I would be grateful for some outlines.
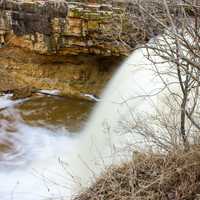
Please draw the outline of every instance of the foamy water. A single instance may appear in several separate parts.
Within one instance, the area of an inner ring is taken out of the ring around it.
[[[2,118],[0,121],[0,148],[2,144],[8,148],[2,150],[0,154],[0,196],[2,200],[33,200],[37,199],[40,200],[51,198],[58,199],[62,199],[63,196],[67,197],[71,192],[70,188],[72,180],[71,176],[66,169],[67,163],[63,163],[67,157],[74,152],[74,148],[77,148],[76,139],[69,134],[67,130],[63,128],[59,128],[52,130],[45,128],[29,126],[22,120],[18,111],[14,106],[25,101],[12,101],[9,94],[4,96],[0,97],[0,108],[7,108],[1,112]],[[8,116],[10,120],[7,120]]]
[[[23,145],[19,151],[20,155],[15,158],[9,158],[6,154],[6,158],[1,164],[0,162],[1,168],[0,179],[5,181],[1,181],[0,186],[0,191],[1,199],[25,199],[23,200],[43,199],[53,197],[60,198],[69,194],[68,187],[70,187],[71,179],[66,169],[65,170],[66,164],[62,163],[69,154],[73,153],[73,149],[76,145],[75,141],[71,138],[62,135],[62,132],[58,131],[62,136],[53,136],[54,133],[48,130],[37,128],[28,127],[23,124],[19,124],[18,131],[20,135],[17,139],[23,140],[19,142],[15,141],[14,142],[15,145]],[[12,151],[12,156],[15,155]],[[16,147],[19,148],[20,146]]]

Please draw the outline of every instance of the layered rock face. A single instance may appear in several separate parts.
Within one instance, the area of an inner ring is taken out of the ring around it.
[[[122,59],[125,56],[129,53],[129,49],[119,37],[122,28],[120,24],[120,20],[124,10],[120,8],[109,4],[95,3],[86,3],[66,1],[50,1],[46,0],[38,1],[18,1],[0,0],[0,69],[4,74],[8,72],[9,79],[14,79],[17,85],[29,85],[38,89],[57,89],[61,90],[63,94],[71,96],[81,96],[82,93],[92,93],[98,95],[105,83],[109,79],[111,74]],[[7,91],[8,83],[5,88]],[[4,89],[1,83],[2,90]]]

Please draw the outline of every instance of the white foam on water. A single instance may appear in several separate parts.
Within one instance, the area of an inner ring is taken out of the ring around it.
[[[73,153],[73,149],[76,145],[74,138],[67,137],[65,131],[64,135],[61,130],[57,130],[57,134],[61,134],[58,136],[54,136],[55,133],[50,130],[43,128],[31,127],[21,123],[17,124],[17,132],[14,134],[18,134],[17,140],[22,140],[19,144],[23,148],[19,151],[18,160],[15,161],[14,158],[8,158],[1,163],[0,162],[1,167],[7,167],[5,168],[1,168],[0,176],[0,180],[6,180],[0,182],[0,193],[1,199],[32,200],[39,199],[56,198],[68,195],[70,191],[68,187],[69,187],[71,182],[71,178],[67,172],[66,168],[66,164],[62,163],[69,154]],[[11,156],[16,153],[11,152]]]
[[[91,94],[82,94],[83,97],[86,97],[93,101],[98,102],[102,101],[97,97]]]
[[[67,197],[71,192],[70,187],[72,180],[71,176],[67,171],[65,162],[63,163],[66,157],[74,152],[73,148],[76,148],[76,139],[70,135],[68,131],[63,128],[52,129],[30,126],[24,123],[18,111],[14,106],[25,101],[21,100],[14,101],[10,99],[11,95],[0,96],[0,107],[7,108],[0,113],[3,117],[0,121],[0,144],[7,145],[10,147],[1,153],[0,154],[0,199],[5,200],[44,200],[52,198],[56,199],[60,199],[64,196]]]
[[[6,94],[2,96],[0,96],[0,109],[11,107],[15,106],[16,105],[24,102],[28,100],[28,98],[16,100],[15,101],[11,100],[11,97],[14,95],[10,94]]]
[[[14,104],[14,102],[9,98],[12,97],[12,94],[7,94],[0,97],[0,108],[1,108],[7,107]]]
[[[38,93],[41,94],[39,93],[43,94],[42,93],[49,95],[59,95],[61,93],[60,90],[39,90]]]

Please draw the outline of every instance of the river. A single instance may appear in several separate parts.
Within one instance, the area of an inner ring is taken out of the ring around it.
[[[82,128],[83,127],[94,104],[88,101],[79,100],[67,98],[63,98],[48,96],[36,96],[25,99],[17,100],[13,101],[10,99],[11,95],[0,96],[0,106],[1,110],[0,115],[0,185],[0,199],[5,200],[33,200],[53,198],[58,199],[67,194],[66,190],[69,183],[66,170],[63,156],[66,156],[71,153],[76,146],[76,141]]]

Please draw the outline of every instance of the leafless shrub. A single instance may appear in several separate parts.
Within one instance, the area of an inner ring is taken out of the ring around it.
[[[153,0],[134,0],[126,10],[126,15],[125,19],[129,19],[123,24],[130,24],[132,34],[128,33],[129,36],[134,45],[139,42],[141,44],[153,37],[152,41],[141,47],[146,48],[147,55],[145,56],[153,63],[153,69],[163,82],[164,84],[164,90],[168,90],[168,105],[169,111],[167,115],[158,110],[157,115],[153,117],[151,123],[154,123],[154,127],[157,126],[156,130],[163,129],[157,134],[152,133],[154,130],[147,124],[142,123],[143,120],[133,119],[133,124],[137,124],[137,126],[127,127],[128,128],[151,140],[151,141],[159,146],[169,150],[169,147],[183,144],[185,150],[189,150],[190,144],[199,141],[200,124],[198,123],[199,119],[199,98],[200,52],[200,1],[196,0],[191,1],[161,0],[163,1]],[[170,85],[175,83],[165,82],[165,76],[173,77],[173,81],[176,80],[177,91],[175,92],[170,89]],[[168,70],[163,72],[159,67],[160,62],[154,58],[158,57],[162,58],[162,64],[167,63],[169,66]],[[123,36],[123,31],[120,37],[122,40],[129,41]]]
[[[200,50],[199,41],[200,37],[199,24],[199,19],[200,21],[198,2],[196,1],[178,1],[173,5],[176,12],[171,11],[171,5],[165,0],[163,0],[162,3],[165,10],[166,16],[167,21],[171,23],[167,26],[161,21],[154,16],[150,17],[155,21],[162,26],[165,31],[160,38],[157,38],[154,45],[146,45],[147,51],[153,50],[154,55],[161,57],[166,62],[170,63],[172,67],[168,72],[170,77],[172,71],[177,78],[181,92],[182,93],[171,94],[176,101],[179,102],[180,113],[179,128],[179,134],[182,140],[185,149],[189,150],[189,141],[188,136],[190,135],[190,131],[195,129],[199,131],[200,127],[197,121],[199,116],[198,112],[199,104],[198,106],[199,98],[199,78],[200,70],[199,66],[200,62],[199,57]],[[157,63],[149,53],[148,57],[156,67]],[[191,125],[187,126],[190,121]],[[163,76],[160,73],[159,76]],[[159,69],[157,71],[159,74]]]

